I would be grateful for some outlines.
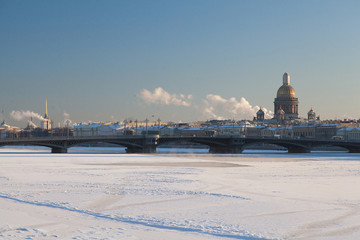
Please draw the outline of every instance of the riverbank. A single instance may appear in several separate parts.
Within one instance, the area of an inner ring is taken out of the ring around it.
[[[140,239],[236,239],[254,240],[277,239],[360,239],[360,193],[355,189],[360,183],[360,155],[345,153],[322,153],[296,154],[281,153],[219,154],[88,154],[84,153],[70,154],[30,153],[8,154],[5,149],[1,149],[0,162],[0,238],[9,239],[121,239],[129,240]]]

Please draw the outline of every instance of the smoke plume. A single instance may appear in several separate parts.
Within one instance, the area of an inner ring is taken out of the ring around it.
[[[18,121],[21,121],[25,119],[32,118],[30,117],[43,121],[41,120],[45,120],[44,119],[40,114],[27,110],[28,111],[12,111],[10,114],[10,116],[14,119]]]
[[[71,119],[70,118],[70,114],[66,112],[64,112],[64,118],[63,125],[66,127],[70,127],[74,125]]]
[[[30,120],[28,122],[28,126],[33,128],[37,128],[38,126]]]

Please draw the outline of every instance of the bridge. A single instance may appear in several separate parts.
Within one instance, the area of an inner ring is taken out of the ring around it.
[[[83,144],[104,143],[108,143],[126,147],[128,153],[149,153],[156,152],[156,142],[157,138],[153,136],[97,136],[95,137],[37,137],[25,138],[3,139],[0,140],[0,146],[19,145],[25,145],[42,146],[51,148],[51,153],[67,153],[68,148]]]
[[[211,153],[242,153],[244,149],[248,148],[252,145],[262,143],[275,145],[287,148],[289,153],[309,153],[314,147],[331,146],[342,147],[352,153],[360,153],[360,142],[340,140],[326,140],[304,139],[289,139],[267,138],[242,137],[238,136],[203,136],[205,137],[195,136],[190,137],[176,136],[143,135],[139,136],[135,135],[126,136],[122,135],[120,136],[104,136],[82,137],[40,137],[26,138],[0,139],[0,146],[23,145],[43,146],[51,148],[51,153],[67,153],[68,149],[75,146],[83,144],[102,143],[109,143],[125,147],[128,153],[155,153],[157,147],[167,144],[174,143],[180,144],[185,143],[195,143],[208,146]]]

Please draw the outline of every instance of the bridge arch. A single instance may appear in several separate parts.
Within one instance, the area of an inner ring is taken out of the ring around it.
[[[6,142],[8,143],[3,143],[0,145],[1,147],[4,146],[38,146],[50,148],[52,153],[65,153],[67,152],[67,148],[65,148],[60,144],[52,143],[34,142],[30,143],[16,142]]]
[[[345,148],[350,152],[359,153],[360,151],[360,142],[350,141],[319,140],[309,139],[286,139],[264,138],[245,138],[238,136],[216,136],[192,137],[170,136],[146,135],[136,136],[107,136],[85,137],[59,137],[10,139],[0,140],[0,146],[13,145],[29,145],[49,147],[54,152],[60,153],[67,152],[67,149],[80,144],[98,143],[101,142],[113,144],[127,148],[127,152],[132,153],[147,153],[156,152],[157,147],[167,143],[176,142],[184,142],[204,145],[209,147],[210,152],[215,153],[240,153],[249,146],[255,143],[266,143],[281,146],[287,148],[289,153],[299,153],[310,152],[314,147],[321,146],[335,146]]]
[[[277,139],[266,139],[268,138],[260,139],[248,139],[250,138],[246,139],[244,145],[243,144],[243,149],[247,148],[245,147],[256,143],[263,143],[275,145],[283,147],[287,149],[288,151],[288,153],[307,153],[311,152],[311,145],[301,142],[294,142],[285,140]]]
[[[360,153],[360,148],[359,144],[348,143],[344,142],[345,143],[335,143],[330,146],[333,146],[340,147],[344,149],[348,150],[349,153]]]
[[[270,143],[262,142],[253,142],[249,143],[244,143],[242,146],[242,151],[248,150],[251,149],[271,150],[287,150],[287,148],[279,145]]]
[[[101,142],[114,144],[119,146],[123,146],[127,148],[127,152],[134,152],[138,153],[145,152],[153,152],[157,149],[154,147],[156,143],[156,138],[149,136],[120,137],[115,136],[113,137],[97,137],[85,138],[81,137],[77,138],[72,137],[70,138],[63,137],[53,138],[36,138],[14,139],[9,139],[4,141],[0,141],[0,146],[15,145],[28,145],[48,147],[51,148],[51,153],[66,153],[67,149],[81,144],[86,144],[97,143]]]
[[[208,147],[210,152],[217,153],[221,153],[228,152],[229,150],[227,143],[221,141],[220,142],[218,138],[210,137],[187,137],[179,136],[173,137],[175,136],[172,136],[168,137],[163,137],[159,138],[157,147],[162,146],[166,144],[173,143],[180,143],[178,144],[185,143],[191,143],[200,145]]]
[[[202,143],[198,143],[194,141],[192,141],[188,139],[184,140],[178,139],[179,140],[173,139],[172,140],[166,141],[162,141],[156,146],[161,148],[164,147],[172,147],[176,148],[178,147],[187,146],[192,147],[197,146],[200,148],[209,148],[209,145]]]

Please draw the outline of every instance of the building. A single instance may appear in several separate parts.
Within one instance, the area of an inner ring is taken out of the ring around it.
[[[290,77],[288,73],[284,73],[283,78],[283,85],[279,88],[277,92],[277,96],[274,101],[274,114],[275,114],[274,118],[276,118],[279,111],[283,110],[285,114],[284,118],[287,120],[298,119],[298,98],[296,98],[295,92],[294,88],[290,85]]]
[[[164,126],[166,127],[162,127],[160,130],[159,134],[162,136],[171,136],[180,135],[180,132],[177,133],[177,129],[178,128],[174,127]]]
[[[52,126],[51,128],[51,121],[48,116],[47,107],[47,99],[46,97],[45,108],[45,114],[43,119],[41,123],[41,128],[44,130],[51,130]]]
[[[197,137],[212,136],[216,135],[216,130],[211,130],[207,128],[197,127],[193,127],[191,128],[186,128],[182,129],[181,134],[181,136],[188,137]]]
[[[218,135],[225,136],[229,136],[233,135],[238,136],[242,136],[244,135],[246,130],[246,126],[244,125],[235,124],[231,125],[227,124],[227,125],[220,126],[218,127],[214,127],[213,130],[216,130],[217,134]]]
[[[263,122],[265,117],[264,111],[263,111],[261,107],[260,108],[257,112],[256,115],[256,121]]]
[[[20,128],[11,126],[6,124],[4,120],[0,125],[0,137],[1,139],[10,138],[15,138],[19,136]]]
[[[308,113],[308,119],[309,121],[314,120],[316,120],[316,114],[312,108],[311,109]]]
[[[342,139],[350,141],[360,141],[360,128],[358,127],[345,127],[341,128],[338,128],[337,131],[337,136],[342,138],[339,139]]]
[[[281,106],[280,107],[275,116],[275,117],[279,123],[283,123],[286,118],[285,119],[286,114],[284,110],[283,110]]]
[[[314,139],[316,136],[316,129],[314,125],[297,125],[292,127],[293,133],[293,137],[297,139],[302,139],[304,138],[309,139],[307,138]]]
[[[316,126],[315,131],[315,135],[317,139],[321,139],[326,140],[332,139],[332,137],[337,135],[337,130],[341,127],[340,124],[322,124],[318,126]]]
[[[247,127],[246,130],[246,137],[262,137],[262,130],[266,128],[265,126],[250,126],[252,127]]]
[[[122,135],[126,135],[127,133],[125,128],[124,125],[120,125],[119,123],[113,123],[109,122],[107,123],[99,122],[95,122],[97,123],[82,124],[84,123],[75,124],[74,127],[74,136],[107,136]]]
[[[284,138],[293,138],[293,127],[291,126],[282,126],[277,128],[276,135],[283,139]]]
[[[261,128],[261,133],[260,133],[262,138],[272,138],[276,135],[277,127],[266,127],[262,129]]]

